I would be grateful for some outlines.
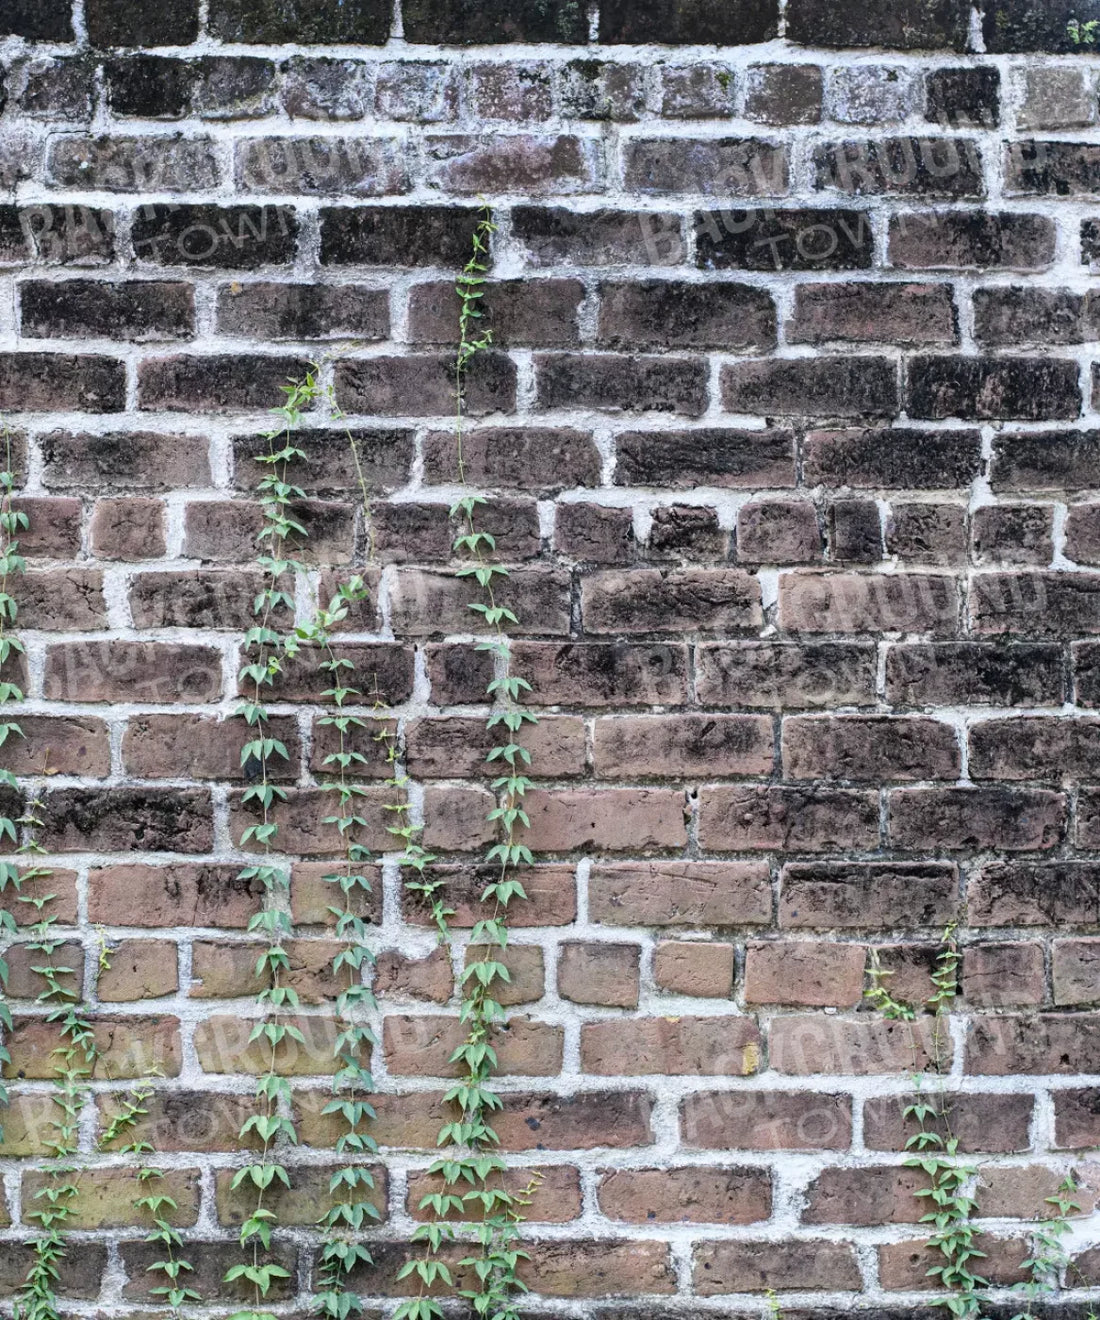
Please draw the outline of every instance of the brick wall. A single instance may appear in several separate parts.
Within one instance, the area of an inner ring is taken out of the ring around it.
[[[484,195],[498,225],[488,303],[497,343],[472,373],[467,463],[512,572],[508,594],[527,628],[514,651],[537,706],[528,902],[516,910],[500,1133],[518,1165],[545,1172],[528,1227],[530,1314],[613,1320],[761,1313],[772,1287],[790,1314],[926,1317],[927,1265],[901,1106],[930,1047],[927,1020],[909,1037],[860,1003],[872,947],[902,998],[924,999],[943,925],[961,921],[963,995],[951,1024],[953,1122],[981,1171],[978,1196],[992,1281],[1018,1280],[1028,1222],[1100,1133],[1100,505],[1100,305],[1089,281],[1100,255],[1099,62],[1072,48],[1067,22],[1100,17],[1098,0],[848,0],[495,0],[172,0],[0,0],[5,72],[0,167],[0,406],[15,432],[30,571],[18,581],[28,701],[3,763],[38,785],[59,928],[94,1015],[106,1061],[85,1115],[84,1149],[132,1076],[160,1069],[147,1124],[178,1200],[200,1288],[227,1306],[241,1198],[228,1189],[254,1066],[246,1047],[258,895],[241,881],[238,657],[252,616],[257,436],[284,380],[318,355],[358,438],[375,505],[366,527],[343,437],[320,418],[303,432],[308,558],[302,601],[360,565],[373,594],[341,640],[361,679],[390,700],[428,844],[441,854],[460,928],[475,920],[487,793],[479,763],[485,672],[449,553],[455,472],[449,425],[455,279]],[[382,1224],[363,1294],[391,1306],[435,1137],[455,1025],[454,968],[388,858],[379,858],[371,917],[382,1006],[376,1070]],[[276,1255],[297,1267],[276,1306],[303,1315],[334,1130],[322,1115],[332,1031],[320,766],[321,681],[302,665],[279,687],[275,725],[293,755],[281,842],[293,852],[294,968],[307,1044],[293,1065],[300,1132]],[[9,996],[15,1013],[0,1213],[0,1297],[22,1278],[53,1068],[31,955],[14,948]],[[109,1157],[94,1165],[62,1291],[82,1314],[147,1312],[151,1283],[126,1173]],[[1100,1220],[1075,1231],[1073,1288],[1100,1283]],[[386,847],[380,764],[366,801],[375,847]],[[1081,1199],[1090,1217],[1100,1180],[1085,1158]]]

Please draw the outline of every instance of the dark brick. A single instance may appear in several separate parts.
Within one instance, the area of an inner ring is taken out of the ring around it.
[[[652,559],[668,559],[703,562],[722,562],[729,558],[729,534],[720,528],[717,514],[714,509],[690,505],[673,505],[654,509],[647,545],[648,557]]]
[[[1094,219],[1086,219],[1081,222],[1081,259],[1083,263],[1093,264],[1100,261],[1100,220]]]
[[[966,560],[968,548],[965,507],[957,504],[922,502],[905,503],[897,502],[891,504],[885,527],[886,553],[921,563],[942,565],[961,564]]]
[[[975,510],[972,517],[972,546],[975,564],[1014,564],[1049,565],[1053,552],[1052,534],[1053,526],[1053,510],[1051,506],[1027,505],[990,505]],[[1072,548],[1067,547],[1067,553],[1074,558]],[[1066,540],[1073,541],[1071,530]]]
[[[600,456],[590,434],[577,430],[528,426],[521,428],[485,428],[467,431],[463,446],[464,467],[470,481],[489,486],[551,492],[578,486],[590,487],[599,484]],[[429,433],[424,442],[425,481],[450,485],[457,479],[457,458],[454,431]]]
[[[761,616],[759,582],[749,574],[734,568],[657,570],[653,567],[621,571],[611,570],[592,574],[582,579],[581,600],[585,629],[593,635],[661,632],[732,630],[759,627]]]
[[[144,118],[174,119],[194,114],[213,119],[245,118],[270,113],[274,107],[275,66],[269,61],[253,57],[205,56],[195,60],[185,60],[141,54],[109,60],[104,67],[109,103],[114,114]]]
[[[0,353],[0,408],[8,412],[29,411],[83,411],[109,413],[122,411],[125,405],[125,368],[121,361],[109,357],[63,353],[10,353]]]
[[[953,49],[961,51],[967,48],[970,8],[968,0],[871,0],[858,6],[849,5],[845,0],[790,0],[787,16],[787,34],[789,39],[800,44],[835,47],[858,46],[882,46],[901,49]]]
[[[136,193],[203,190],[216,187],[220,181],[220,168],[212,140],[204,136],[166,135],[130,136],[88,136],[75,134],[54,136],[48,148],[48,171],[53,182],[61,187]]]
[[[674,119],[725,118],[733,113],[734,78],[729,66],[720,62],[701,62],[684,65],[661,65],[658,71],[660,83],[659,102],[661,116]]]
[[[814,151],[817,189],[835,189],[845,194],[874,196],[915,195],[955,199],[984,196],[980,151],[976,143],[964,138],[895,137],[882,139],[849,140],[818,145]]]
[[[321,262],[330,265],[409,266],[463,266],[469,255],[471,236],[480,216],[476,209],[445,206],[401,206],[387,207],[321,207]]]
[[[1063,840],[1067,805],[1063,794],[1042,789],[995,788],[942,787],[892,790],[888,796],[888,832],[892,843],[899,848],[970,852],[990,850],[1025,851],[1053,848]]]
[[[487,132],[479,134],[439,134],[428,137],[424,149],[427,161],[425,182],[431,187],[464,194],[515,190],[534,197],[548,193],[587,193],[601,189],[604,172],[603,146],[594,139],[566,134],[504,134]]]
[[[235,283],[219,286],[217,298],[217,328],[221,333],[275,340],[294,340],[352,338],[361,341],[385,340],[389,335],[389,299],[386,291],[362,285],[266,282],[243,284]]]
[[[976,66],[970,67],[934,69],[927,74],[925,81],[926,94],[925,117],[928,121],[955,128],[964,128],[973,126],[992,127],[1000,123],[1000,70],[994,67]]]
[[[1069,32],[1071,19],[1082,23],[1100,18],[1100,4],[1095,0],[1047,0],[1039,7],[1026,0],[986,0],[983,10],[983,34],[986,51],[1017,53],[1039,51],[1069,53],[1078,49]]]
[[[237,141],[234,150],[234,170],[238,188],[245,193],[276,193],[315,196],[346,195],[372,197],[408,192],[408,175],[403,142],[394,136],[351,137],[319,136],[276,137],[268,134],[262,137]]]
[[[971,588],[971,621],[975,632],[989,634],[1017,633],[1036,637],[1062,637],[1100,632],[1100,577],[1095,573],[1021,572],[1017,573],[987,573],[975,576]]]
[[[707,706],[794,710],[842,705],[867,705],[874,700],[874,648],[856,644],[811,643],[803,644],[746,641],[707,644],[696,647],[696,685],[699,702]]]
[[[954,865],[947,863],[794,863],[782,867],[779,915],[779,926],[788,929],[901,929],[943,928],[957,910],[958,875]]]
[[[71,0],[5,0],[0,6],[0,34],[20,37],[30,41],[51,41],[64,42],[73,40],[72,13]]]
[[[560,208],[517,206],[512,214],[513,238],[522,246],[527,263],[538,268],[568,263],[589,266],[636,265],[666,266],[682,263],[685,253],[680,216],[671,214],[603,209],[593,212],[575,212]]]
[[[794,433],[785,429],[751,430],[706,428],[686,431],[662,430],[620,433],[616,438],[617,458],[614,481],[619,485],[685,488],[701,485],[742,488],[794,486]]]
[[[1012,862],[985,866],[970,880],[968,890],[968,909],[970,924],[977,927],[1003,927],[1007,926],[1068,928],[1100,925],[1100,870],[1093,862],[1071,862],[1049,863]]]
[[[872,500],[846,499],[832,501],[828,508],[826,522],[828,530],[829,558],[834,561],[872,563],[881,559],[883,550],[881,518],[877,504]]]
[[[113,258],[115,225],[113,212],[76,204],[41,203],[27,206],[0,205],[0,264],[21,266],[32,263],[94,265],[104,264]]]
[[[704,270],[737,269],[765,271],[850,270],[871,268],[874,260],[874,235],[866,212],[835,208],[772,209],[762,210],[696,212],[694,222],[697,238],[696,264]]]
[[[95,61],[83,56],[72,58],[33,60],[12,69],[13,97],[20,110],[25,114],[54,122],[63,121],[85,122],[91,117],[95,102]]]
[[[995,490],[1088,490],[1100,484],[1100,431],[1047,432],[1037,434],[999,434],[994,437],[991,483]]]
[[[779,143],[738,137],[695,139],[675,138],[633,139],[624,146],[624,183],[628,189],[643,194],[659,194],[679,192],[734,198],[784,195],[788,190],[788,162],[785,148]]]
[[[536,354],[535,361],[538,405],[544,408],[589,408],[620,411],[655,411],[699,416],[706,408],[707,365],[698,358],[668,358],[605,354],[600,355]]]
[[[1059,141],[1044,141],[1032,139],[1012,143],[1005,148],[1005,189],[1008,194],[1075,196],[1094,196],[1100,194],[1100,145]]]
[[[628,509],[570,502],[559,504],[556,509],[554,541],[557,552],[578,561],[607,564],[630,563],[636,555],[632,510]]]
[[[684,3],[678,0],[605,0],[600,9],[599,41],[609,43],[641,44],[645,43],[743,45],[767,41],[778,35],[778,0],[729,0],[725,3]]]
[[[1066,290],[1023,287],[976,289],[974,295],[974,333],[979,343],[995,347],[1040,346],[1091,343],[1100,337],[1100,299],[1092,293],[1081,294]]]
[[[886,358],[845,357],[747,362],[725,366],[721,373],[722,404],[730,412],[768,415],[834,417],[890,416],[899,411],[896,365]]]
[[[1005,268],[1025,270],[1044,269],[1052,263],[1055,255],[1056,227],[1051,219],[1044,216],[1016,213],[934,211],[930,212],[904,212],[891,218],[889,232],[889,259],[892,265],[908,269],[966,269]]]
[[[821,67],[814,65],[798,65],[777,64],[751,66],[748,71],[748,81],[745,109],[746,118],[764,123],[784,126],[819,122],[822,114],[823,92],[823,77]]]
[[[786,330],[790,342],[872,342],[911,345],[931,344],[950,345],[958,342],[958,331],[951,287],[941,284],[878,283],[865,281],[846,283],[801,284],[795,289],[795,313]]]
[[[1001,359],[973,357],[914,357],[907,366],[907,409],[914,418],[982,420],[1055,420],[1076,418],[1082,409],[1076,361],[1038,358]]]
[[[144,572],[135,574],[130,583],[129,599],[134,625],[139,628],[181,627],[185,628],[243,629],[250,627],[254,620],[254,598],[261,585],[257,574],[247,571],[212,569],[177,572]]]
[[[196,789],[116,787],[111,789],[59,789],[48,792],[43,809],[43,835],[54,851],[101,851],[116,852],[177,851],[187,853],[203,853],[213,845],[212,810],[208,791]]]
[[[1037,643],[1005,644],[955,643],[892,645],[886,659],[886,698],[891,704],[905,706],[1037,706],[1061,704],[1064,697],[1063,655],[1059,646]]]
[[[513,42],[583,44],[587,42],[587,21],[585,7],[576,0],[549,0],[548,4],[535,0],[514,0],[487,8],[473,0],[406,0],[403,11],[405,40],[415,43],[458,45],[509,43]]]
[[[76,434],[53,430],[40,438],[43,463],[43,481],[48,488],[86,492],[90,489],[166,490],[174,487],[207,486],[211,480],[207,440],[188,436],[142,432],[109,432],[101,434]]]
[[[572,347],[579,343],[578,313],[586,292],[580,281],[569,279],[516,279],[489,282],[484,286],[481,310],[491,328],[494,346]],[[408,339],[414,343],[451,345],[455,342],[459,306],[453,280],[414,285],[408,294]]]
[[[179,45],[189,44],[197,38],[199,25],[198,0],[182,0],[168,8],[155,8],[130,0],[86,0],[85,15],[89,40],[93,45],[101,47]]]
[[[452,354],[420,354],[395,357],[372,357],[339,363],[336,368],[335,387],[340,406],[351,412],[385,415],[446,416],[454,411],[454,359]],[[467,412],[478,414],[512,410],[515,402],[516,372],[514,363],[503,353],[485,352],[479,354],[469,368],[466,396]]]
[[[807,500],[753,500],[738,511],[736,541],[738,561],[766,564],[787,564],[816,562],[823,556],[823,538],[816,507]]]
[[[267,264],[287,264],[293,260],[297,247],[299,224],[294,208],[278,206],[233,206],[169,203],[140,207],[133,219],[132,242],[135,255],[139,260],[165,265],[252,269]]]
[[[617,349],[716,348],[735,353],[772,348],[776,342],[776,310],[769,293],[747,285],[710,281],[704,284],[664,280],[649,280],[641,282],[601,283],[597,339],[600,346]],[[537,287],[528,280],[524,285],[529,292]]]
[[[257,353],[215,356],[178,356],[148,359],[139,367],[139,407],[144,410],[162,409],[188,412],[267,411],[288,380],[302,377],[307,365],[303,360],[286,357],[267,357]]]
[[[887,430],[812,431],[806,438],[804,455],[805,477],[810,485],[844,486],[897,489],[946,489],[967,487],[978,476],[981,466],[981,439],[978,431],[927,432],[899,428]]]
[[[102,337],[143,342],[190,338],[194,332],[194,290],[188,284],[148,281],[111,282],[96,280],[72,280],[61,282],[28,282],[21,285],[19,291],[21,328],[24,336],[32,338],[67,338]]]
[[[1029,781],[1034,780],[1051,782],[1095,780],[1100,766],[1100,721],[1093,717],[1060,717],[1030,716],[983,721],[969,729],[970,767],[972,777],[981,780]]]
[[[349,43],[383,45],[389,37],[392,11],[385,0],[211,0],[208,27],[211,35],[223,41],[276,44],[286,42],[327,45]]]

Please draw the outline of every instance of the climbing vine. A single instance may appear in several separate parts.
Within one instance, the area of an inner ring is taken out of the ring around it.
[[[518,739],[523,727],[537,719],[519,703],[529,684],[511,672],[511,647],[505,630],[520,623],[515,613],[498,599],[497,589],[508,577],[508,570],[495,559],[496,538],[478,526],[477,515],[487,500],[467,487],[463,448],[468,372],[477,354],[491,345],[491,331],[477,326],[483,317],[480,307],[494,225],[486,207],[472,237],[472,253],[457,282],[459,343],[454,368],[456,466],[463,493],[450,510],[461,526],[453,548],[466,561],[457,573],[475,582],[480,597],[469,605],[491,636],[477,645],[494,659],[497,674],[486,688],[492,707],[486,727],[502,732],[502,740],[488,751],[487,760],[499,804],[488,813],[500,836],[485,858],[495,877],[480,897],[491,913],[474,923],[469,945],[477,954],[462,972],[460,1017],[467,1034],[449,1060],[461,1068],[461,1079],[444,1094],[457,1109],[459,1116],[443,1125],[438,1140],[447,1153],[429,1169],[440,1185],[419,1203],[433,1217],[413,1235],[426,1249],[421,1257],[405,1263],[401,1277],[417,1277],[421,1293],[398,1307],[394,1320],[439,1320],[444,1310],[429,1291],[439,1282],[456,1287],[450,1269],[438,1256],[443,1243],[473,1241],[476,1250],[460,1258],[457,1266],[470,1272],[470,1285],[457,1290],[476,1315],[508,1320],[516,1316],[515,1297],[526,1290],[516,1271],[526,1254],[517,1243],[526,1194],[511,1193],[491,1116],[503,1104],[491,1083],[498,1064],[492,1033],[506,1018],[494,987],[511,979],[504,957],[508,943],[508,905],[527,896],[517,873],[534,859],[519,833],[530,824],[524,806],[531,755]],[[438,888],[417,875],[416,890],[432,900],[437,923],[446,931],[447,914],[438,901]]]

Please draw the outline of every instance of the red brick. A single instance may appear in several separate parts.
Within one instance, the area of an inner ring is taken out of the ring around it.
[[[852,1103],[849,1096],[834,1093],[757,1090],[741,1090],[694,1093],[684,1098],[681,1105],[681,1126],[685,1144],[692,1148],[731,1150],[846,1150],[852,1142]]]
[[[610,1218],[631,1223],[707,1223],[745,1224],[767,1219],[771,1213],[771,1178],[766,1170],[755,1168],[682,1167],[669,1169],[622,1170],[605,1174],[600,1181],[597,1194],[601,1212]]]
[[[166,553],[165,522],[165,507],[159,499],[139,497],[122,497],[97,500],[90,525],[90,544],[92,552],[97,558],[133,562],[163,557]]]
[[[958,902],[957,867],[947,863],[852,863],[794,863],[784,866],[781,875],[779,926],[791,929],[893,929],[898,926],[943,928],[956,913]]]
[[[794,573],[780,580],[780,626],[791,631],[852,633],[861,635],[867,632],[917,632],[951,636],[957,628],[959,608],[956,580],[948,576],[912,573],[898,574],[824,574]]]
[[[585,629],[592,634],[733,630],[759,627],[762,621],[759,583],[741,570],[728,568],[659,570],[642,568],[627,572],[611,570],[584,577],[581,587],[581,605]]]
[[[1035,789],[946,787],[933,789],[901,789],[890,792],[888,831],[894,845],[907,848],[964,851],[991,849],[1011,851],[1052,848],[1061,841],[1065,828],[1066,800],[1060,793]]]
[[[625,944],[565,942],[559,949],[558,992],[563,998],[577,1003],[626,1008],[637,1007],[639,995],[640,946]]]
[[[824,851],[879,846],[878,794],[840,789],[779,785],[767,786],[726,787],[707,785],[700,792],[700,843],[706,850],[756,850]]]
[[[918,1223],[925,1210],[924,1200],[915,1194],[927,1186],[927,1176],[920,1169],[885,1167],[828,1168],[811,1181],[807,1189],[805,1206],[802,1216],[803,1222],[816,1225],[835,1224],[877,1225],[893,1223]]]
[[[1058,1006],[1085,1005],[1100,1002],[1100,939],[1055,940],[1052,945],[1052,970],[1054,1003]]]
[[[760,1032],[750,1017],[627,1018],[584,1024],[581,1028],[581,1064],[583,1071],[600,1076],[660,1074],[672,1075],[747,1076],[759,1070],[761,1058]]]
[[[747,1004],[776,1004],[810,1006],[855,1007],[860,1001],[863,993],[866,952],[863,946],[786,940],[774,943],[750,943],[746,950],[745,999]]]
[[[1044,950],[1038,942],[1013,941],[1007,942],[968,945],[965,951],[962,982],[963,993],[968,1003],[976,1007],[998,1008],[1041,1005],[1045,998]]]
[[[910,1073],[928,1066],[931,1059],[931,1028],[925,1023],[911,1024],[874,1018],[845,1019],[802,1014],[772,1018],[770,1026],[770,1063],[777,1072],[795,1075],[809,1075],[820,1073],[861,1076],[891,1073]]]
[[[772,911],[771,888],[767,864],[752,862],[663,862],[606,864],[594,863],[589,880],[589,908],[592,921],[606,925],[683,926],[753,926],[770,924]]]
[[[654,956],[654,978],[658,988],[666,992],[695,997],[716,998],[728,998],[732,994],[736,951],[733,944],[695,940],[691,941],[664,941],[658,944]]]
[[[961,768],[961,757],[955,730],[948,723],[919,717],[821,716],[791,716],[784,720],[782,738],[784,774],[793,779],[834,779],[871,781],[957,779]]]
[[[467,1029],[455,1016],[406,1016],[390,1015],[384,1020],[383,1047],[389,1071],[394,1074],[416,1076],[459,1076],[461,1065],[449,1062],[451,1055],[466,1038]],[[550,1077],[560,1071],[562,1060],[562,1028],[513,1015],[505,1026],[492,1034],[500,1073]]]
[[[615,851],[651,851],[683,848],[687,841],[683,794],[673,789],[643,789],[578,788],[566,790],[538,790],[527,795],[527,809],[531,823],[523,841],[535,852],[552,853],[587,848]]]
[[[257,881],[239,879],[240,866],[219,864],[176,864],[165,866],[134,864],[95,868],[89,873],[89,920],[109,926],[172,927],[220,927],[243,929],[262,905],[262,889]]]
[[[1043,1013],[1027,1016],[1019,1015],[975,1018],[971,1023],[966,1050],[966,1071],[973,1075],[1002,1076],[1016,1074],[1044,1074],[1069,1075],[1096,1071],[1100,1057],[1100,1013],[1065,1014]]]
[[[772,1291],[857,1291],[860,1287],[860,1275],[852,1246],[842,1242],[801,1240],[796,1242],[728,1241],[700,1244],[695,1248],[694,1285],[696,1293],[701,1296]]]
[[[222,694],[222,653],[211,647],[180,643],[107,640],[58,643],[47,648],[43,691],[46,699],[94,702],[141,701],[160,703],[189,703],[217,701]]]

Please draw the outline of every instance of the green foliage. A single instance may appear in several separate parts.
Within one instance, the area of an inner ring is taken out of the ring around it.
[[[1052,1211],[1038,1227],[1033,1237],[1031,1256],[1023,1262],[1023,1268],[1029,1272],[1030,1278],[1014,1287],[1026,1297],[1026,1309],[1013,1315],[1012,1320],[1033,1320],[1036,1303],[1058,1295],[1060,1277],[1070,1263],[1063,1239],[1070,1233],[1069,1217],[1080,1212],[1081,1207],[1075,1198],[1079,1189],[1075,1174],[1071,1171],[1065,1178],[1054,1196],[1046,1198],[1045,1203],[1052,1207]]]
[[[289,553],[295,540],[307,536],[294,511],[294,502],[304,498],[304,492],[288,480],[288,467],[305,454],[292,441],[304,413],[321,390],[313,370],[284,387],[285,403],[272,411],[279,425],[265,434],[267,452],[257,457],[264,471],[257,488],[264,522],[257,536],[257,560],[264,582],[254,601],[255,624],[244,634],[247,662],[239,672],[242,700],[237,712],[250,731],[241,751],[241,764],[250,768],[252,781],[242,794],[242,805],[255,815],[242,834],[241,846],[258,849],[262,860],[239,871],[238,879],[263,887],[266,906],[250,920],[248,931],[266,936],[267,946],[257,961],[256,972],[263,984],[256,1001],[263,1016],[255,1022],[248,1041],[265,1049],[268,1065],[256,1084],[257,1110],[240,1129],[242,1141],[254,1133],[262,1144],[258,1157],[236,1173],[232,1186],[250,1185],[255,1193],[255,1206],[241,1224],[240,1241],[248,1260],[227,1270],[225,1281],[245,1280],[253,1289],[256,1312],[238,1312],[234,1320],[262,1312],[262,1301],[285,1270],[260,1258],[269,1249],[276,1216],[264,1203],[265,1194],[276,1181],[289,1187],[289,1174],[275,1156],[278,1145],[297,1141],[293,1121],[283,1115],[290,1103],[290,1085],[278,1070],[279,1049],[288,1041],[304,1044],[302,1032],[284,1018],[299,1007],[297,992],[281,980],[290,963],[283,943],[290,932],[288,867],[275,854],[278,831],[273,809],[288,796],[271,778],[273,764],[288,760],[287,747],[268,732],[269,711],[265,701],[287,658],[297,654],[300,639],[294,628],[284,635],[274,626],[281,610],[293,616],[295,600],[287,585],[303,566]]]
[[[1093,46],[1100,40],[1100,20],[1090,20],[1083,22],[1073,18],[1067,25],[1067,32],[1074,46]]]
[[[492,1034],[507,1019],[495,988],[507,981],[508,909],[511,902],[527,897],[517,871],[532,862],[531,850],[520,839],[529,822],[523,801],[531,783],[525,772],[531,759],[518,734],[537,718],[517,703],[529,684],[510,673],[511,649],[505,630],[518,624],[516,613],[498,599],[497,591],[508,579],[508,570],[494,559],[496,539],[476,523],[486,500],[467,488],[462,446],[467,374],[476,355],[492,343],[491,331],[478,328],[493,222],[486,207],[473,235],[471,256],[455,286],[459,301],[459,341],[455,362],[455,427],[458,479],[465,489],[450,511],[459,524],[453,550],[465,561],[457,573],[477,585],[479,597],[468,606],[490,635],[477,648],[493,657],[497,671],[505,675],[490,682],[486,693],[493,707],[486,726],[499,733],[485,760],[498,803],[487,815],[497,828],[498,840],[485,855],[496,876],[480,896],[492,914],[474,924],[469,946],[478,953],[460,977],[461,1019],[468,1034],[449,1059],[461,1068],[460,1080],[444,1094],[458,1115],[443,1125],[437,1141],[446,1153],[429,1168],[439,1188],[423,1197],[419,1206],[433,1216],[413,1233],[424,1249],[421,1257],[405,1263],[400,1277],[417,1279],[420,1295],[398,1306],[393,1320],[442,1320],[443,1306],[429,1293],[440,1282],[467,1302],[474,1315],[499,1320],[517,1320],[516,1298],[527,1290],[517,1276],[518,1263],[527,1256],[518,1244],[522,1212],[538,1180],[520,1195],[508,1191],[505,1163],[491,1117],[503,1104],[491,1082],[498,1065]],[[438,887],[415,866],[416,877],[408,887],[432,902],[441,938],[448,938],[447,915],[438,897]],[[463,1243],[470,1249],[457,1260],[472,1282],[461,1289],[438,1253],[448,1243]]]

